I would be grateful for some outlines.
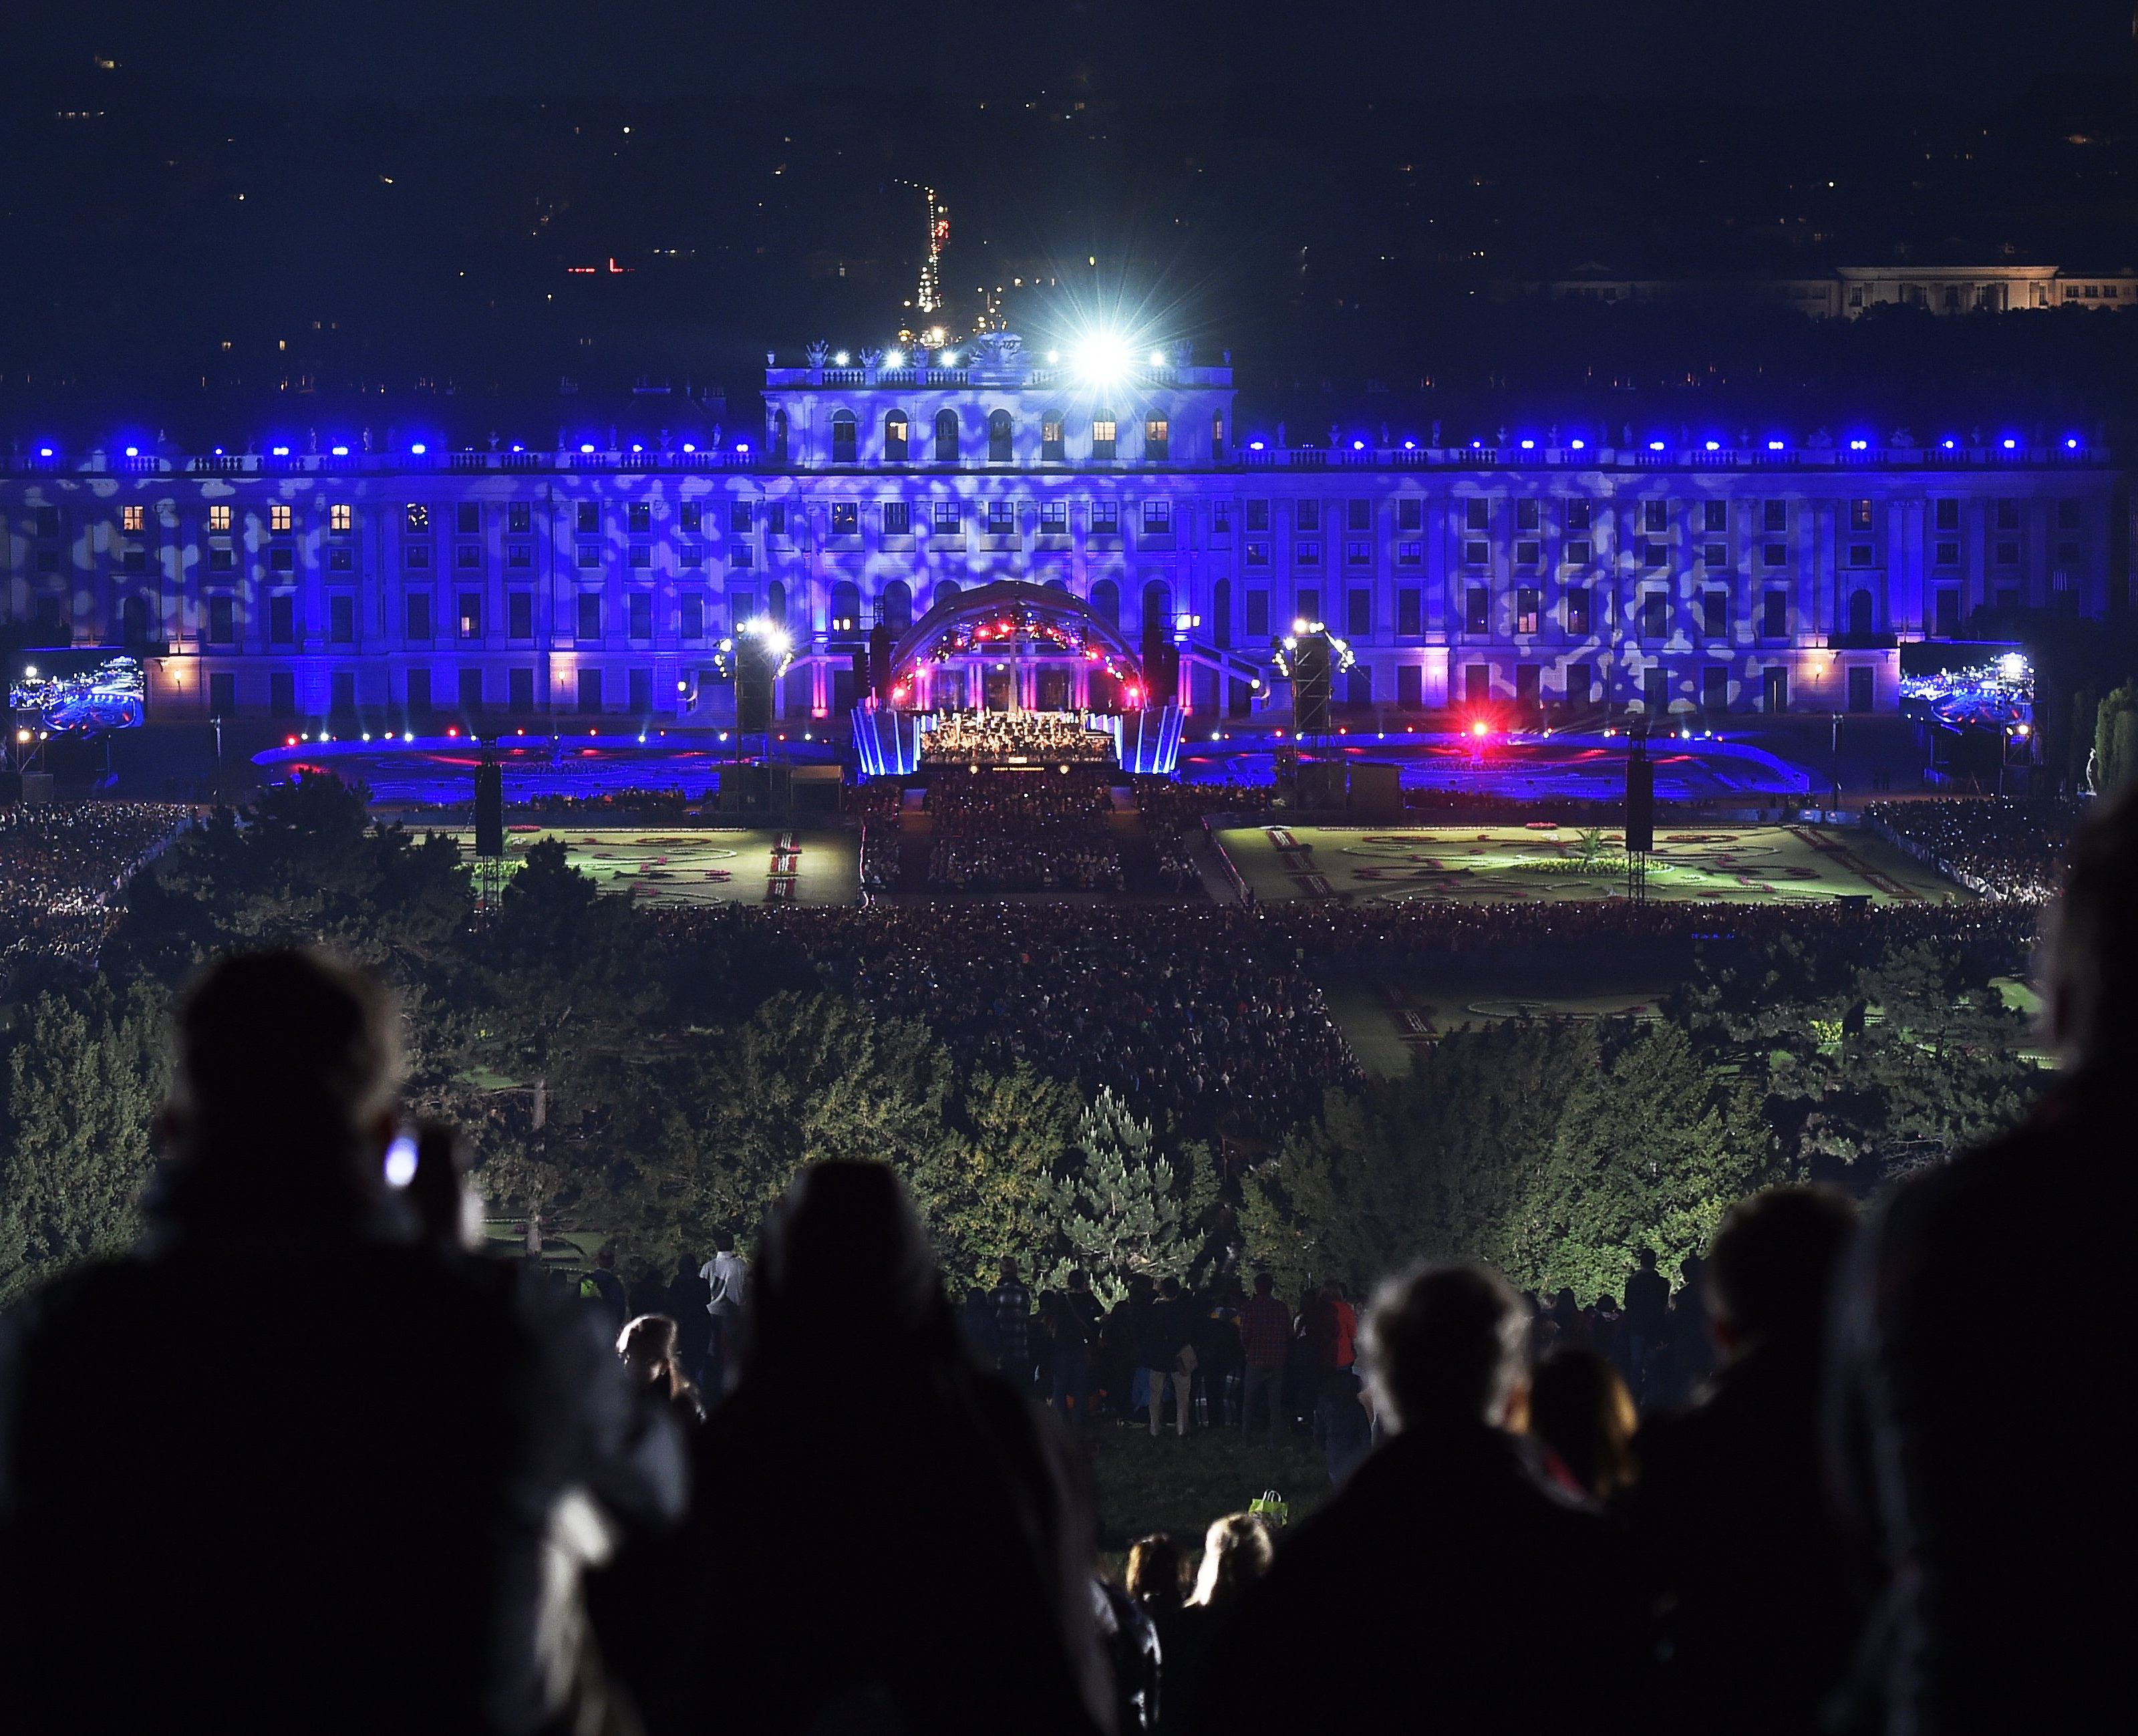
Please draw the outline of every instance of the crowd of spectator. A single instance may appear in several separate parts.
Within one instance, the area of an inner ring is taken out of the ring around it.
[[[1149,824],[1176,826],[1196,823],[1212,814],[1251,814],[1268,812],[1276,794],[1273,785],[1254,785],[1230,780],[1189,781],[1145,775],[1134,780],[1136,804]]]
[[[1110,778],[1101,771],[974,772],[945,765],[932,770],[925,796],[933,834],[927,873],[930,886],[954,892],[1120,891],[1127,883],[1111,826],[1112,800]]]
[[[806,1167],[766,1220],[720,1228],[706,1259],[627,1287],[607,1251],[565,1291],[539,1264],[481,1255],[452,1135],[427,1127],[400,1163],[394,1011],[373,979],[303,952],[223,959],[182,1000],[165,1166],[140,1247],[51,1283],[0,1321],[0,1676],[26,1729],[134,1729],[176,1707],[211,1707],[218,1729],[376,1732],[1020,1730],[1080,1736],[1399,1729],[1932,1733],[2093,1728],[2123,1685],[2120,1583],[2136,1527],[2111,1406],[2071,1401],[2116,1356],[2131,1194],[2122,1070],[2138,1057],[2127,987],[2138,961],[2138,801],[2078,844],[2050,975],[2065,1077],[2028,1124],[1901,1186],[1869,1217],[1836,1191],[1783,1186],[1735,1205],[1678,1284],[1643,1255],[1615,1298],[1525,1299],[1482,1264],[1423,1262],[1381,1279],[1367,1308],[1326,1279],[1292,1298],[1225,1258],[1201,1285],[1133,1272],[1110,1309],[1077,1271],[1033,1294],[1015,1261],[954,1303],[891,1167],[847,1161]],[[1140,1537],[1116,1575],[1076,1470],[1079,1440],[1105,1419],[1148,1430],[1154,1457],[1203,1429],[1236,1430],[1239,1496],[1256,1487],[1257,1426],[1316,1440],[1332,1491],[1296,1525],[1275,1491],[1218,1518],[1201,1542]]]
[[[1356,1083],[1359,1070],[1290,934],[1252,912],[1211,905],[1085,906],[1006,903],[767,912],[816,961],[881,1013],[925,1020],[961,1063],[1003,1066],[1024,1059],[1043,1073],[1076,1078],[1089,1092],[1108,1087],[1148,1119],[1164,1110],[1201,1132],[1220,1122],[1280,1128],[1316,1110],[1326,1088]]]
[[[116,915],[126,880],[192,817],[193,809],[178,804],[92,800],[81,802],[0,804],[0,958],[33,955],[92,960]]]
[[[1156,830],[1150,838],[1156,859],[1159,882],[1164,889],[1179,894],[1196,891],[1201,886],[1201,877],[1193,854],[1198,834],[1186,828],[1164,828]]]
[[[920,756],[924,764],[1001,764],[1014,760],[1088,764],[1110,762],[1115,754],[1112,736],[1091,729],[1081,716],[1064,712],[1022,711],[959,712],[945,716],[920,737]]]
[[[2049,902],[2062,883],[2080,811],[2077,804],[2057,798],[2016,800],[2000,797],[1961,797],[1869,803],[1864,810],[1866,821],[1896,845],[1989,900],[2035,905]]]

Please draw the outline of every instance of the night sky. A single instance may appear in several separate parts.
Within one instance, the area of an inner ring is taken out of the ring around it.
[[[1165,340],[1233,350],[1252,403],[1306,416],[1369,389],[1459,423],[1511,403],[1572,416],[1607,394],[1720,394],[1751,410],[1824,414],[1838,395],[1932,413],[1940,394],[2001,413],[2082,411],[2138,382],[2131,321],[2000,335],[1816,332],[1789,317],[1593,319],[1509,298],[1507,286],[1591,267],[1644,276],[1805,275],[1844,263],[2031,260],[2097,267],[2138,264],[2138,134],[2129,5],[2073,0],[2033,13],[1975,0],[1921,9],[1841,4],[1438,7],[1068,4],[1036,12],[949,4],[888,24],[882,8],[558,3],[285,7],[78,5],[12,21],[0,60],[0,438],[89,432],[145,417],[193,439],[236,438],[284,413],[422,414],[463,437],[548,438],[560,406],[626,415],[640,380],[753,420],[752,377],[767,349],[885,341],[897,327],[920,259],[923,180],[952,207],[951,313],[968,321],[997,285],[1010,322],[1035,335],[1112,309]]]

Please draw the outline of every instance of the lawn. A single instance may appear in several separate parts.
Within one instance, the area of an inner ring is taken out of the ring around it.
[[[505,839],[507,870],[535,843],[553,838],[564,842],[570,866],[589,875],[605,891],[618,892],[648,907],[781,902],[820,905],[852,905],[858,897],[857,844],[852,832],[808,830],[782,834],[779,829],[614,829],[529,826],[508,829]],[[466,852],[472,849],[472,833],[450,832]],[[774,850],[783,835],[795,844],[791,853]]]
[[[1288,1504],[1290,1520],[1296,1522],[1325,1499],[1330,1485],[1321,1452],[1307,1434],[1286,1434],[1272,1449],[1264,1426],[1244,1448],[1235,1429],[1200,1429],[1183,1439],[1170,1430],[1154,1440],[1142,1424],[1133,1426],[1105,1417],[1088,1432],[1089,1455],[1105,1548],[1122,1550],[1134,1538],[1154,1531],[1169,1531],[1197,1548],[1212,1520],[1241,1509],[1267,1489],[1275,1488]]]
[[[1529,826],[1349,828],[1276,825],[1228,829],[1217,836],[1221,848],[1262,902],[1323,898],[1394,902],[1589,902],[1627,897],[1623,831],[1541,824]],[[1648,867],[1647,894],[1657,901],[1782,902],[1817,905],[1844,896],[1882,903],[1965,898],[1970,896],[1867,834],[1803,826],[1753,826],[1660,830]]]

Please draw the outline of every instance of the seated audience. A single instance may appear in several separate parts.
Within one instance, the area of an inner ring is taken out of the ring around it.
[[[1828,1293],[1854,1228],[1854,1211],[1844,1197],[1821,1188],[1783,1188],[1743,1201],[1726,1216],[1711,1245],[1707,1268],[1709,1323],[1724,1361],[1699,1403],[1683,1414],[1651,1420],[1636,1440],[1641,1477],[1631,1504],[1636,1538],[1659,1614],[1663,1686],[1674,1716],[1709,1719],[1743,1732],[1811,1732],[1848,1665],[1853,1620],[1846,1554],[1826,1499],[1818,1444],[1820,1355]]]
[[[2128,1226],[2138,1212],[2126,1072],[2138,1061],[2138,793],[2126,791],[2090,819],[2074,842],[2070,876],[2054,917],[2048,986],[2051,1030],[2067,1070],[2019,1129],[1906,1184],[1860,1240],[1842,1296],[1834,1384],[1841,1479],[1876,1556],[1882,1602],[1867,1624],[1879,1709],[1870,1715],[1897,1736],[1933,1732],[2083,1729],[2110,1722],[2128,1686],[2122,1585],[2134,1547],[2134,1499],[2119,1468],[2128,1430],[2097,1396],[2121,1355]]]
[[[1364,1328],[1368,1374],[1388,1437],[1321,1509],[1288,1533],[1265,1581],[1247,1597],[1205,1670],[1196,1728],[1226,1736],[1327,1729],[1333,1718],[1354,1729],[1532,1732],[1614,1729],[1626,1723],[1629,1668],[1638,1643],[1633,1623],[1623,1618],[1622,1549],[1604,1521],[1533,1474],[1515,1435],[1526,1398],[1528,1319],[1519,1298],[1495,1273],[1477,1266],[1418,1269],[1383,1287]],[[1557,1609],[1582,1612],[1540,1648],[1525,1616],[1544,1587]],[[1282,1668],[1284,1660],[1312,1660],[1310,1669]]]
[[[1083,1734],[1112,1728],[1114,1688],[1097,1641],[1086,1553],[1091,1529],[1072,1493],[1057,1430],[1028,1399],[978,1366],[961,1339],[937,1269],[898,1181],[880,1164],[830,1161],[804,1172],[768,1226],[753,1271],[740,1376],[700,1432],[691,1543],[699,1579],[685,1650],[697,1668],[696,1729],[749,1730],[757,1736],[832,1729]]]
[[[136,1252],[73,1272],[14,1311],[0,1340],[0,1669],[11,1717],[24,1729],[121,1730],[192,1718],[225,1732],[539,1732],[591,1714],[568,1538],[601,1533],[607,1514],[655,1523],[681,1509],[684,1467],[673,1426],[634,1401],[590,1314],[525,1281],[517,1266],[471,1259],[417,1218],[383,1177],[399,1072],[393,1009],[372,980],[304,953],[271,952],[223,959],[188,995],[179,1012],[176,1087],[165,1124],[175,1153]]]

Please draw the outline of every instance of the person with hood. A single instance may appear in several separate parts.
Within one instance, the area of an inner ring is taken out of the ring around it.
[[[1096,1627],[1086,1553],[1092,1533],[1052,1421],[1031,1399],[979,1365],[960,1334],[938,1270],[902,1186],[888,1167],[867,1162],[826,1162],[803,1172],[768,1225],[754,1269],[738,1380],[700,1433],[690,1543],[696,1585],[686,1653],[696,1660],[697,1727],[745,1729],[767,1736],[835,1729],[1083,1736],[1112,1729],[1114,1691]]]

